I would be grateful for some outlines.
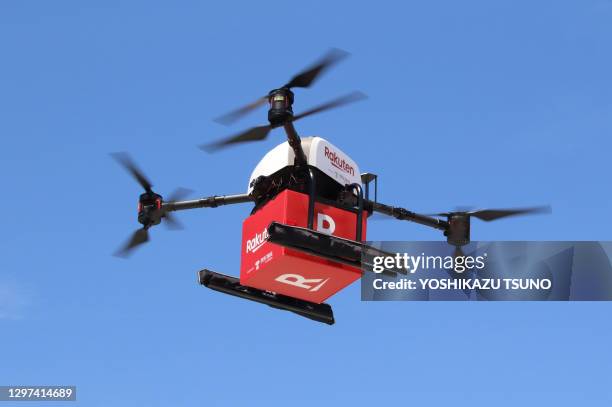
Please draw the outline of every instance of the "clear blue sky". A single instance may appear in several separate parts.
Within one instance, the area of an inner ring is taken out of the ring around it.
[[[184,185],[204,195],[243,192],[254,164],[284,136],[278,131],[267,141],[207,156],[196,145],[265,121],[265,109],[228,129],[210,119],[278,85],[333,45],[350,51],[353,56],[324,77],[312,90],[298,92],[296,112],[356,88],[371,96],[367,101],[299,122],[301,134],[325,136],[352,156],[366,170],[380,174],[380,199],[423,212],[446,210],[458,205],[507,206],[551,203],[553,216],[509,219],[490,224],[473,223],[474,240],[610,240],[610,162],[612,119],[612,3],[608,0],[545,1],[307,2],[5,1],[0,6],[0,170],[2,174],[0,284],[0,384],[76,384],[81,406],[186,406],[335,405],[487,406],[548,405],[609,406],[612,400],[610,303],[361,303],[358,283],[331,300],[338,323],[331,327],[206,290],[196,284],[196,270],[206,267],[228,274],[238,274],[241,221],[250,212],[247,206],[194,211],[178,215],[188,228],[180,233],[154,229],[151,243],[125,262],[110,255],[137,226],[135,209],[139,188],[107,154],[123,150],[131,152],[162,194]],[[369,225],[369,238],[381,240],[440,239],[440,233],[407,223],[382,222]]]

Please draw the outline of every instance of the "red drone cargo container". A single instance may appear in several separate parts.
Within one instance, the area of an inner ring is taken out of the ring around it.
[[[316,303],[321,303],[362,276],[360,269],[284,247],[267,241],[267,228],[274,221],[291,226],[306,227],[308,222],[309,195],[286,189],[243,222],[240,284]],[[318,202],[315,202],[314,229],[320,232],[347,239],[356,240],[357,212]],[[367,216],[362,219],[362,238],[365,239]]]

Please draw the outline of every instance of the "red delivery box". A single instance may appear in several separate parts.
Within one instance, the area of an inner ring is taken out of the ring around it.
[[[243,222],[240,284],[316,303],[320,303],[361,277],[360,269],[335,262],[281,246],[266,241],[268,226],[274,221],[292,226],[307,227],[309,195],[286,189]],[[318,202],[315,202],[314,230],[350,240],[356,239],[357,213],[353,211]],[[366,217],[364,212],[362,239],[366,236]]]

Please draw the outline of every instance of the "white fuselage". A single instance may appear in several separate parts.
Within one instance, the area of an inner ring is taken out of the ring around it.
[[[315,167],[343,186],[354,183],[361,184],[360,171],[355,161],[325,139],[318,137],[306,137],[302,139],[302,147],[306,157],[308,165]],[[248,193],[251,193],[252,189],[251,183],[255,179],[261,176],[268,176],[288,166],[294,165],[294,153],[288,142],[284,142],[267,153],[257,165],[251,175],[249,182]]]

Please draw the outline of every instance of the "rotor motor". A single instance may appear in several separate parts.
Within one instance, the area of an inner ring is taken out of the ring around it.
[[[447,216],[449,227],[444,233],[449,244],[459,247],[466,245],[470,242],[470,215],[466,213],[454,213]]]
[[[150,226],[159,224],[161,221],[161,216],[154,216],[161,208],[163,199],[161,195],[151,191],[152,192],[145,192],[139,196],[138,213],[138,222],[145,226]]]
[[[293,117],[293,112],[292,107],[294,100],[294,93],[289,89],[284,87],[270,91],[268,95],[268,101],[270,106],[268,112],[268,119],[271,125],[281,125],[285,123]]]

